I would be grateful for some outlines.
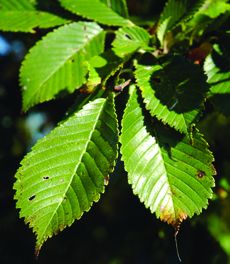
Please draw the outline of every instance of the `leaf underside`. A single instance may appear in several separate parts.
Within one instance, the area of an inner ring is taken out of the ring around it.
[[[79,111],[57,127],[47,136],[36,144],[30,153],[24,158],[16,175],[17,180],[13,187],[16,191],[17,207],[21,209],[20,213],[20,217],[25,217],[25,222],[30,224],[37,236],[36,252],[38,253],[42,245],[47,239],[66,227],[71,225],[75,219],[79,219],[82,215],[84,211],[88,211],[94,202],[99,201],[100,193],[104,192],[104,180],[108,178],[113,169],[117,155],[118,134],[116,116],[114,106],[114,95],[110,94],[107,98],[103,98],[97,99],[85,105],[83,109]]]
[[[212,164],[213,158],[210,152],[207,148],[207,143],[203,140],[202,135],[195,131],[194,135],[194,143],[191,145],[189,138],[156,120],[152,124],[151,117],[148,117],[148,113],[144,108],[140,94],[138,90],[134,89],[127,104],[122,122],[121,145],[122,160],[124,161],[125,168],[128,173],[128,178],[129,182],[132,186],[134,194],[137,194],[146,207],[150,208],[151,212],[155,212],[158,218],[171,224],[178,229],[180,224],[187,216],[192,217],[194,213],[199,214],[203,208],[207,208],[208,198],[212,198],[212,192],[211,187],[215,186],[212,175],[216,174],[215,170]]]
[[[218,111],[226,116],[230,116],[230,82],[229,84],[230,76],[230,51],[229,47],[230,41],[229,33],[228,35],[224,37],[223,42],[226,45],[221,45],[215,44],[211,53],[206,59],[204,66],[204,68],[208,76],[208,82],[211,86],[211,90],[209,94],[209,98],[211,102]]]
[[[20,80],[22,88],[23,100],[23,111],[27,111],[28,109],[36,104],[56,98],[65,96],[66,94],[71,93],[76,89],[81,87],[86,81],[87,68],[83,66],[83,62],[100,53],[104,50],[104,44],[105,32],[96,23],[90,22],[79,22],[63,26],[48,34],[31,49],[22,64],[20,75]]]
[[[204,94],[209,91],[209,86],[206,82],[206,77],[200,67],[185,59],[178,55],[172,56],[163,56],[157,59],[149,53],[145,53],[136,65],[135,75],[137,80],[137,84],[140,88],[147,108],[150,112],[152,116],[156,116],[158,119],[163,121],[181,132],[186,133],[190,131],[192,125],[200,119],[204,101]]]

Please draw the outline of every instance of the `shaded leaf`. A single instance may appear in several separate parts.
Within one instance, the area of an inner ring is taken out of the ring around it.
[[[174,56],[163,56],[157,59],[149,53],[145,53],[136,65],[135,77],[136,75],[137,84],[140,88],[147,108],[150,112],[152,116],[155,116],[181,132],[186,133],[190,130],[192,125],[198,121],[201,115],[204,99],[204,93],[209,90],[209,86],[206,82],[206,77],[200,67],[194,64],[178,55]]]
[[[103,30],[97,24],[88,22],[78,22],[58,28],[46,36],[34,46],[26,57],[22,64],[20,76],[20,81],[23,88],[22,90],[23,96],[23,111],[27,111],[28,109],[36,104],[62,96],[72,92],[86,82],[87,68],[83,66],[83,62],[102,52],[104,48],[104,39],[105,35]]]
[[[104,192],[104,180],[113,169],[117,155],[118,134],[116,116],[114,106],[113,93],[107,98],[97,99],[85,105],[83,109],[62,123],[43,139],[38,141],[29,154],[24,158],[16,175],[17,180],[13,187],[16,191],[15,199],[17,199],[17,208],[20,208],[20,217],[25,217],[25,221],[30,224],[37,236],[36,253],[38,253],[42,245],[47,239],[66,227],[71,225],[75,219],[79,219],[82,215],[84,211],[88,211],[94,202],[99,201],[100,193]]]
[[[160,30],[159,35],[161,38],[161,43],[162,45],[164,35],[168,32],[167,31],[175,27],[182,22],[187,20],[193,16],[202,6],[204,4],[205,0],[196,0],[192,1],[188,0],[180,0],[182,1],[174,0],[169,0],[166,4],[161,15],[160,21],[160,25],[161,25],[158,30]]]
[[[126,26],[130,24],[129,20],[126,20],[125,18],[118,14],[117,9],[117,4],[109,6],[101,1],[99,0],[86,0],[88,1],[82,0],[58,0],[61,4],[61,6],[70,11],[76,14],[81,16],[98,22],[106,25],[113,26]],[[113,8],[116,7],[115,11]],[[121,7],[121,3],[119,6]]]
[[[126,47],[118,48],[113,48],[99,55],[93,57],[89,62],[90,66],[89,65],[90,74],[89,79],[88,81],[90,85],[94,85],[95,86],[101,83],[103,78],[103,83],[101,84],[105,85],[105,83],[110,76],[115,74],[116,71],[120,69],[127,60],[129,60],[133,53],[137,51],[140,47],[140,43],[134,43],[131,45],[127,45]]]
[[[29,32],[33,33],[36,31],[32,30],[36,27],[44,28],[48,28],[63,24],[71,21],[69,20],[57,15],[52,13],[41,11],[34,5],[38,3],[35,0],[32,4],[31,1],[25,0],[0,0],[0,29],[4,31],[11,31],[18,32],[16,31]]]
[[[150,208],[151,212],[155,212],[158,218],[171,224],[178,230],[180,224],[187,216],[192,217],[194,213],[199,214],[203,208],[207,208],[208,198],[212,198],[212,192],[211,187],[215,186],[212,175],[216,173],[212,164],[213,158],[212,154],[207,148],[207,144],[197,130],[193,134],[195,144],[191,145],[189,138],[156,120],[152,123],[151,118],[145,110],[139,91],[137,89],[133,89],[126,107],[122,122],[121,143],[122,160],[124,161],[125,168],[128,173],[128,181],[132,186],[134,194],[137,194],[146,207]]]
[[[220,112],[226,116],[230,116],[230,82],[229,84],[230,78],[230,51],[229,47],[230,43],[230,34],[224,36],[220,41],[221,45],[215,44],[211,53],[206,59],[204,66],[205,71],[208,76],[208,82],[211,86],[211,90],[209,94],[210,99],[215,108]]]

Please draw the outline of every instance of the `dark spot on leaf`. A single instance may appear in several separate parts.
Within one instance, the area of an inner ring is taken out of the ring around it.
[[[44,180],[48,180],[49,178],[49,176],[44,176],[43,178]]]
[[[206,176],[205,172],[204,172],[200,170],[200,172],[199,170],[197,175],[199,179],[200,177],[200,179],[204,177],[205,176]]]
[[[88,39],[88,35],[85,35],[85,38]]]
[[[35,199],[36,197],[36,195],[33,195],[27,199],[30,201],[31,201]]]
[[[131,40],[132,39],[128,33],[123,34],[126,35],[124,36]]]
[[[157,83],[161,83],[163,81],[158,77],[156,77],[152,79],[153,81]]]
[[[87,27],[85,26],[84,25],[83,30],[86,31]]]
[[[76,60],[72,59],[71,62],[74,62]]]

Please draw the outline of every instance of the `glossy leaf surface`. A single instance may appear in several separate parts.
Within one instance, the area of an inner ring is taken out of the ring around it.
[[[129,182],[132,186],[134,194],[137,194],[142,202],[163,221],[166,221],[178,229],[180,224],[187,216],[192,217],[194,213],[199,214],[203,208],[207,208],[208,198],[212,198],[212,192],[211,188],[215,185],[212,175],[216,174],[215,170],[212,164],[213,158],[209,150],[207,149],[208,145],[197,131],[194,132],[194,141],[192,146],[188,137],[180,133],[156,120],[152,121],[148,113],[144,108],[140,94],[138,90],[134,88],[127,104],[122,122],[121,145],[122,143],[121,151],[126,171],[128,172],[128,178]]]
[[[89,59],[95,55],[100,54],[104,49],[104,40],[105,34],[101,27],[94,23],[86,22],[79,22],[61,27],[48,34],[31,49],[29,54],[26,57],[21,67],[20,80],[22,86],[23,100],[23,111],[27,111],[28,109],[36,104],[62,96],[72,92],[86,82],[87,69],[83,64],[84,61]]]
[[[88,211],[94,202],[99,201],[100,193],[104,192],[104,179],[108,177],[113,168],[117,154],[118,134],[116,116],[114,107],[113,94],[111,94],[106,98],[101,98],[93,101],[84,106],[84,108],[65,120],[48,135],[37,143],[29,154],[24,158],[16,175],[17,181],[14,186],[16,190],[17,208],[20,208],[20,216],[25,218],[25,221],[28,222],[37,236],[36,252],[38,253],[42,245],[47,239],[66,227],[71,225],[75,219],[79,219],[82,215],[84,211]]]

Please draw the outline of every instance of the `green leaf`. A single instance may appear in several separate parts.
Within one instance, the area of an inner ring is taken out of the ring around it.
[[[108,179],[109,174],[113,169],[117,155],[118,133],[116,117],[114,106],[114,95],[111,93],[107,99],[104,98],[98,99],[85,105],[83,109],[67,120],[63,122],[48,135],[37,143],[29,154],[24,158],[16,175],[17,180],[13,187],[16,191],[15,199],[17,199],[17,208],[20,208],[20,217],[25,217],[25,222],[29,222],[37,236],[36,253],[37,255],[43,243],[49,238],[67,226],[71,226],[75,219],[79,219],[82,215],[84,211],[89,211],[93,202],[97,202],[100,197],[100,193],[104,192],[104,181]]]
[[[124,161],[125,168],[128,173],[128,181],[132,186],[134,194],[137,194],[146,207],[150,208],[151,212],[155,212],[158,218],[171,224],[178,230],[180,224],[187,216],[192,217],[194,213],[199,214],[203,208],[207,208],[208,198],[212,198],[212,192],[211,187],[215,186],[212,175],[216,173],[212,164],[213,158],[211,153],[207,148],[208,145],[197,131],[194,132],[194,141],[192,146],[189,138],[155,120],[153,123],[144,108],[139,91],[134,88],[126,107],[122,122],[121,145],[122,160]]]
[[[167,31],[175,27],[184,21],[185,21],[189,19],[201,8],[205,1],[206,0],[192,0],[194,1],[186,0],[180,0],[182,1],[174,0],[169,0],[166,4],[160,18],[160,25],[164,24],[164,26],[160,26],[158,30],[160,30],[160,35],[163,40],[163,36],[167,33]]]
[[[134,27],[124,27],[119,29],[115,32],[116,36],[115,39],[112,44],[114,46],[112,47],[120,48],[124,48],[128,46],[132,47],[133,46],[138,46],[143,48],[144,49],[148,49],[149,42],[151,37],[147,31],[142,28],[141,28],[137,26],[132,26]]]
[[[150,53],[145,53],[136,65],[135,77],[136,75],[137,84],[140,88],[147,108],[150,112],[152,116],[155,116],[181,132],[186,133],[190,130],[192,125],[198,121],[201,115],[204,99],[204,94],[209,90],[209,86],[206,82],[206,77],[200,67],[178,55],[174,56],[163,56],[157,59]]]
[[[111,5],[106,4],[99,0],[86,0],[88,1],[82,0],[58,0],[61,4],[61,6],[70,11],[76,14],[81,16],[98,22],[106,25],[113,26],[125,26],[130,25],[130,21],[124,18],[120,15],[118,14],[117,10],[118,9],[113,10],[114,6],[117,8],[117,5]]]
[[[197,14],[197,15],[202,14],[210,17],[211,18],[215,18],[219,16],[220,14],[224,13],[229,10],[230,10],[230,4],[225,1],[221,0],[213,1],[214,0],[210,0],[206,1],[204,6],[203,7]]]
[[[85,22],[78,22],[58,28],[46,36],[33,47],[23,62],[20,75],[20,81],[23,88],[22,90],[23,96],[23,111],[27,111],[28,109],[36,104],[62,96],[72,92],[86,82],[87,67],[83,67],[83,62],[100,53],[104,50],[104,41],[105,35],[103,29],[95,23]]]
[[[125,18],[128,18],[128,10],[126,0],[100,0],[101,2],[105,4],[110,8],[121,16]]]
[[[210,100],[214,106],[218,111],[226,116],[230,116],[230,82],[229,84],[230,76],[230,47],[229,49],[230,41],[230,34],[224,36],[220,41],[221,45],[215,44],[211,53],[206,59],[204,66],[205,71],[208,76],[208,82],[211,86],[211,91],[209,94]]]
[[[36,8],[37,0],[32,2],[27,0],[0,0],[0,30],[7,31],[11,31],[18,32],[16,31],[29,32],[33,33],[36,31],[32,30],[36,27],[43,28],[48,28],[63,24],[71,21],[69,20],[57,15],[50,12],[45,12]]]
[[[161,44],[161,47],[165,46],[164,45],[164,37],[166,32],[168,28],[169,23],[172,17],[167,18],[164,22],[162,22],[157,31],[157,36]]]
[[[126,47],[118,48],[113,48],[99,55],[95,56],[89,61],[90,67],[89,66],[90,72],[90,76],[88,82],[91,85],[95,86],[101,83],[104,86],[107,79],[121,68],[126,61],[130,59],[130,58],[133,54],[135,52],[140,48],[140,44],[138,43],[134,43],[131,45],[127,45]],[[102,81],[103,78],[103,83]]]
[[[137,27],[125,27],[121,28],[115,32],[116,36],[114,41],[112,43],[113,48],[97,56],[94,56],[89,62],[89,66],[88,66],[90,74],[88,81],[89,84],[93,86],[100,84],[103,78],[103,86],[108,78],[121,68],[125,62],[129,60],[132,55],[140,48],[144,48],[149,49],[148,45],[150,40],[150,36],[144,29]]]

